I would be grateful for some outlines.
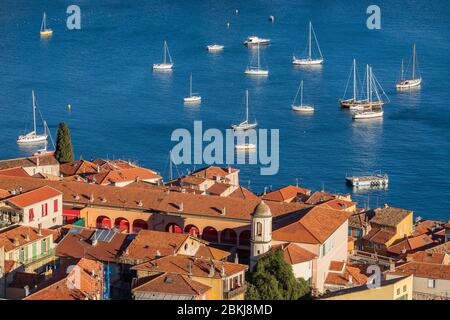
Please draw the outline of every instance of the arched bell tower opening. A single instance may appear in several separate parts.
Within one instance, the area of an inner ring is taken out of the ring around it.
[[[251,248],[250,265],[250,270],[253,269],[258,259],[258,257],[267,252],[271,249],[272,235],[272,216],[271,211],[268,205],[262,201],[255,209],[252,215],[252,226],[250,243]]]

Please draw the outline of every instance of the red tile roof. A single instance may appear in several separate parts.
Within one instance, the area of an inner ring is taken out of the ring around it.
[[[292,265],[293,265],[313,260],[317,257],[316,255],[305,249],[300,247],[297,245],[293,243],[287,243],[289,244],[285,244],[278,246],[272,248],[275,250],[281,250],[283,253],[284,260],[288,263]]]
[[[201,277],[208,277],[221,279],[223,271],[226,277],[248,270],[248,266],[246,265],[220,261],[186,256],[182,255],[176,255],[174,256],[169,256],[163,257],[134,266],[132,269],[135,270],[159,273],[162,272],[173,273],[183,275],[187,275],[192,274],[192,276]],[[214,270],[214,275],[210,276],[211,270]]]
[[[4,247],[6,252],[10,251],[25,244],[30,243],[54,234],[54,231],[47,229],[41,229],[41,233],[39,236],[39,229],[26,226],[15,226],[8,229],[0,231],[0,247]]]
[[[388,242],[395,236],[395,232],[390,231],[388,230],[377,228],[372,228],[369,233],[364,236],[363,239],[366,240],[379,244],[383,244],[384,245]]]
[[[229,195],[229,197],[244,199],[257,201],[259,198],[258,196],[249,190],[241,186],[238,187],[238,188]]]
[[[81,175],[86,174],[93,173],[97,173],[97,169],[98,169],[97,165],[91,162],[84,160],[77,160],[72,162],[66,163],[60,165],[60,172],[65,176]]]
[[[412,254],[408,254],[407,259],[408,261],[411,260],[419,262],[433,263],[438,264],[443,264],[445,260],[446,254],[447,253],[433,252],[419,251],[417,252]]]
[[[318,206],[302,210],[305,213],[297,220],[287,225],[274,230],[272,234],[273,238],[280,241],[288,241],[302,243],[320,244],[325,242],[340,226],[346,222],[351,214],[347,212],[330,209]],[[270,205],[270,201],[266,204]]]
[[[17,167],[15,168],[11,168],[0,170],[0,177],[1,175],[10,176],[25,177],[29,177],[30,175],[21,167]]]
[[[215,182],[211,187],[206,190],[206,192],[212,195],[221,195],[230,188],[231,188],[231,185],[223,183]]]
[[[391,272],[392,274],[409,275],[413,274],[416,277],[439,279],[450,280],[450,265],[445,265],[412,261],[396,267],[395,271]]]
[[[12,197],[7,199],[8,202],[20,208],[24,208],[37,203],[56,197],[61,195],[61,192],[55,189],[48,186],[44,186]]]
[[[320,203],[335,199],[337,196],[333,194],[322,191],[316,191],[318,192],[314,192],[306,201],[307,204],[311,204],[315,205]]]
[[[396,227],[397,225],[407,217],[410,216],[412,217],[412,211],[403,209],[386,206],[387,207],[381,208],[377,208],[375,211],[375,216],[371,219],[370,224],[376,224],[382,226]]]
[[[307,189],[289,185],[268,193],[260,197],[264,200],[283,202],[295,200],[295,198],[299,195],[305,197],[305,196],[309,196],[311,191]]]
[[[191,175],[194,176],[209,179],[214,179],[214,177],[225,177],[235,172],[239,172],[239,169],[233,168],[228,168],[213,166],[208,166],[210,167],[203,168],[193,172]]]
[[[87,175],[87,179],[94,182],[98,184],[110,184],[124,182],[144,180],[161,179],[162,177],[155,172],[151,170],[143,168],[137,167],[132,167],[132,168],[113,170],[106,172],[95,173]]]
[[[423,234],[415,237],[410,237],[399,240],[395,242],[388,248],[388,252],[396,254],[400,254],[405,253],[414,252],[418,250],[425,249],[435,244],[435,243],[428,234]]]
[[[168,273],[163,273],[156,276],[151,277],[146,281],[142,282],[142,280],[139,285],[132,289],[132,292],[147,292],[163,294],[179,295],[198,296],[202,295],[211,289],[212,287],[201,283],[192,279],[185,275],[174,274]]]
[[[343,271],[344,265],[345,267],[345,262],[341,261],[331,261],[330,264],[329,269],[330,271],[334,271],[338,272]]]
[[[328,207],[332,209],[339,210],[345,210],[356,205],[356,202],[348,201],[341,199],[334,199],[332,200],[327,201],[324,203],[320,205],[327,207]]]
[[[40,166],[56,165],[60,165],[54,156],[55,155],[43,155],[39,156],[24,158],[20,158],[4,160],[0,160],[0,169],[14,168],[19,167],[27,168],[28,167],[36,167],[38,160]]]
[[[368,279],[367,275],[364,272],[365,267],[356,265],[350,265],[346,264],[344,272],[339,273],[333,272],[329,272],[325,281],[325,284],[331,285],[344,286],[357,286],[366,284]]]

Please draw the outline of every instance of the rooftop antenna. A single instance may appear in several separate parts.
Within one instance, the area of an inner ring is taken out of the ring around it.
[[[320,191],[324,192],[325,191],[325,187],[323,181],[322,184],[322,190]]]
[[[250,183],[251,185],[251,180],[248,180],[248,185],[247,189],[251,190]]]
[[[172,167],[172,155],[171,151],[169,151],[169,155],[170,171],[170,182],[173,178]]]
[[[299,187],[299,178],[296,178],[296,187]]]

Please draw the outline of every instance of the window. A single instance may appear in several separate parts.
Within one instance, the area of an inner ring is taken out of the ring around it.
[[[400,293],[400,288],[398,288],[397,291],[397,295],[401,294]]]
[[[43,239],[41,243],[41,253],[45,253],[47,250],[46,239]]]
[[[32,208],[30,209],[29,210],[29,222],[35,221],[34,220],[34,209]]]
[[[58,199],[55,199],[54,202],[54,212],[57,212],[58,210]]]
[[[42,213],[42,217],[47,216],[48,212],[48,204],[46,203],[41,205]]]
[[[257,222],[257,234],[258,236],[262,236],[262,224],[261,222]]]
[[[428,279],[428,288],[435,288],[435,279]]]
[[[407,288],[407,287],[405,284],[403,287],[403,292],[406,292]]]

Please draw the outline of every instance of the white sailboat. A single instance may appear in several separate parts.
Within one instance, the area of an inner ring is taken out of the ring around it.
[[[312,25],[311,20],[309,23],[309,27],[308,48],[308,56],[305,58],[297,58],[294,54],[292,61],[293,65],[318,65],[322,64],[324,60],[323,57],[317,38]],[[312,36],[314,36],[314,38],[320,57],[314,58],[313,59],[312,52]]]
[[[367,69],[366,75],[367,77],[366,82],[367,80],[368,99],[369,107],[361,111],[354,112],[352,118],[355,120],[367,119],[378,118],[383,117],[384,113],[381,105],[375,109],[372,103],[374,91],[380,101],[379,96],[376,86],[375,79],[373,75],[372,69],[368,64]]]
[[[200,103],[201,101],[201,96],[197,94],[192,92],[192,74],[191,72],[190,77],[189,95],[189,96],[184,98],[184,102],[189,104],[193,104]]]
[[[269,72],[268,70],[264,69],[261,68],[260,63],[260,50],[259,45],[258,43],[257,50],[257,66],[250,66],[245,70],[245,74],[247,75],[256,76],[268,76]]]
[[[164,47],[163,58],[163,62],[161,63],[153,64],[153,70],[170,70],[172,69],[174,64],[173,63],[169,50],[168,46],[166,41],[164,41]],[[169,62],[167,61],[167,55],[169,59]]]
[[[404,64],[402,59],[402,75],[401,80],[397,82],[396,87],[396,88],[400,90],[414,88],[412,87],[417,87],[421,85],[422,79],[420,76],[416,79],[416,65],[417,61],[416,54],[416,46],[414,43],[413,49],[413,53],[412,74],[412,79],[405,79]]]
[[[39,143],[46,142],[48,136],[46,130],[46,124],[44,120],[44,134],[37,134],[36,123],[36,109],[37,107],[35,101],[34,89],[32,92],[32,96],[33,122],[33,131],[30,132],[24,135],[20,135],[16,140],[18,144],[34,144]]]
[[[43,37],[43,38],[52,36],[53,32],[53,30],[49,28],[48,28],[46,20],[46,13],[44,12],[42,21],[41,26],[40,32],[40,36]]]
[[[314,107],[310,105],[304,105],[303,102],[303,79],[298,89],[295,97],[291,106],[294,111],[296,111],[304,113],[309,113],[314,112]],[[301,96],[301,101],[300,105],[296,105],[295,103],[299,93],[300,90]]]
[[[225,48],[224,47],[223,45],[216,44],[212,44],[207,46],[207,50],[210,52],[216,52],[221,51]]]
[[[249,98],[248,91],[247,89],[246,91],[246,117],[244,121],[239,124],[235,125],[232,125],[231,128],[236,131],[243,131],[255,128],[257,127],[257,123],[256,121],[253,123],[249,123],[249,107],[248,100],[249,102],[248,96]]]

